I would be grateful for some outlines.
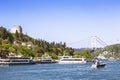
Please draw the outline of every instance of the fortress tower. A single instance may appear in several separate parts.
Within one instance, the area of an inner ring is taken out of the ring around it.
[[[22,27],[19,25],[14,25],[11,29],[11,33],[16,33],[16,29],[18,32],[18,33],[22,33]]]

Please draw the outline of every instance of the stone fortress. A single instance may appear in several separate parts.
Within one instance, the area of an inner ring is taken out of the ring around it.
[[[10,33],[11,32],[12,33],[16,33],[17,30],[18,33],[22,33],[22,27],[19,25],[14,25],[11,29]]]

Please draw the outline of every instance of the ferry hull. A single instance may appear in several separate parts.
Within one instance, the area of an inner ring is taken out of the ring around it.
[[[58,63],[56,61],[41,61],[40,64],[47,64]]]
[[[86,59],[84,57],[80,58],[74,58],[71,56],[61,56],[59,60],[58,61],[59,64],[82,64],[86,63]]]
[[[1,63],[0,64],[1,65],[28,65],[37,64],[35,62],[25,63],[13,63],[7,62],[3,62]]]
[[[87,62],[85,61],[60,61],[57,63],[62,64],[83,64]]]

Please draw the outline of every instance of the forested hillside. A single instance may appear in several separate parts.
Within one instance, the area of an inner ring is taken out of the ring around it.
[[[55,43],[57,42],[48,42],[44,40],[40,39],[35,39],[26,34],[21,33],[23,32],[19,33],[18,33],[17,29],[15,33],[11,33],[5,28],[1,26],[0,29],[0,57],[3,58],[9,58],[9,53],[15,53],[17,55],[22,55],[26,57],[34,57],[49,56],[47,55],[52,56],[52,58],[56,59],[59,57],[57,56],[69,55],[75,57],[81,57],[83,56],[87,58],[92,58],[92,55],[90,54],[90,50],[84,50],[84,49],[80,51],[77,51],[72,48],[68,47],[67,47],[65,42]]]
[[[6,28],[2,27],[0,27],[0,57],[2,57],[6,58],[10,52],[18,54],[18,55],[21,54],[25,56],[40,57],[43,55],[49,55],[53,57],[53,58],[57,58],[57,56],[61,56],[65,53],[71,55],[73,55],[74,50],[73,49],[66,46],[66,43],[61,43],[63,42],[58,43],[54,42],[48,42],[44,40],[39,39],[35,39],[26,34],[16,32],[15,34],[9,32],[9,30],[8,32]]]

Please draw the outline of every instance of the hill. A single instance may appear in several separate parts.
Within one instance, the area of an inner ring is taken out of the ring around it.
[[[26,34],[20,33],[19,34],[16,30],[16,33],[11,33],[8,31],[7,30],[7,29],[1,26],[0,29],[0,56],[1,58],[5,58],[9,57],[9,53],[16,53],[16,55],[22,55],[28,57],[26,56],[37,57],[41,57],[43,55],[47,55],[45,56],[49,55],[53,57],[55,60],[57,57],[58,56],[62,56],[64,52],[65,53],[66,53],[70,55],[73,55],[74,49],[71,48],[66,46],[66,43],[61,43],[63,42],[58,43],[54,42],[48,42],[44,40],[40,39],[35,39]]]
[[[23,32],[18,32],[17,29],[15,33],[11,33],[5,28],[1,26],[0,29],[0,57],[3,58],[9,58],[10,56],[21,55],[25,57],[34,57],[49,56],[47,55],[52,56],[53,59],[57,59],[58,57],[58,56],[69,55],[75,57],[81,57],[83,56],[90,59],[91,57],[92,59],[92,55],[90,54],[90,50],[86,49],[82,49],[79,51],[78,49],[78,51],[70,47],[67,47],[65,41],[64,43],[62,42],[58,43],[54,42],[48,42],[44,40],[40,39],[35,39],[26,34],[21,33]]]
[[[102,54],[107,58],[113,57],[116,58],[120,58],[120,44],[112,44],[114,45],[109,45],[103,48],[101,48],[97,50],[94,52],[94,56],[99,56],[97,55]]]

